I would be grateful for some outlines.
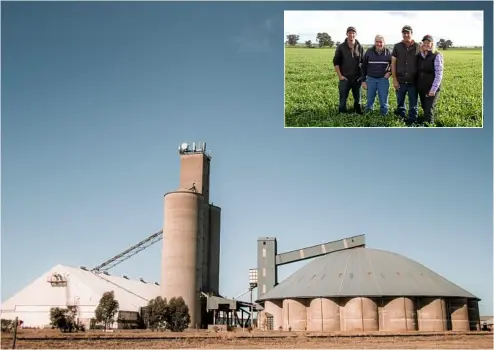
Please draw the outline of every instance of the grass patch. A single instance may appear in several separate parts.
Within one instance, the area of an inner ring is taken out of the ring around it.
[[[332,62],[334,55],[334,49],[302,48],[285,48],[285,127],[405,127],[404,123],[392,113],[396,106],[396,95],[390,80],[390,91],[389,96],[390,114],[386,117],[380,117],[378,99],[376,98],[373,112],[365,115],[351,114],[342,115],[338,113],[338,80]],[[441,95],[435,110],[435,122],[437,127],[482,127],[482,50],[451,50],[441,51],[444,57],[445,67]],[[362,88],[362,104],[365,105],[367,98],[367,91]],[[350,93],[347,103],[349,108],[353,108],[353,98]],[[423,113],[419,101],[419,116]]]

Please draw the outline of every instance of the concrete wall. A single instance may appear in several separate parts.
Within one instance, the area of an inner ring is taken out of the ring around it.
[[[341,331],[375,331],[379,330],[379,323],[378,308],[376,302],[372,299],[364,297],[347,298],[343,303],[344,306],[342,318],[341,317],[342,324]]]
[[[307,318],[307,331],[316,332],[329,332],[340,331],[340,307],[337,300],[326,298],[314,298],[308,303]]]
[[[283,327],[285,330],[300,331],[305,331],[307,326],[307,300],[303,299],[285,299],[282,306],[283,318]]]
[[[478,305],[478,301],[474,300],[468,300],[467,304],[468,308],[468,313],[470,328],[470,330],[475,331],[480,331],[481,328],[480,323],[480,315]]]
[[[448,305],[449,303],[449,312],[451,320],[451,329],[454,331],[470,331],[470,324],[468,314],[468,310],[467,299],[463,298],[458,299],[450,299]]]
[[[219,284],[220,262],[220,243],[221,239],[220,235],[221,231],[221,208],[211,205],[209,207],[210,212],[209,231],[209,255],[208,278],[208,283],[210,291],[215,293],[219,293]]]
[[[210,161],[205,155],[201,153],[189,154],[181,155],[180,160],[181,161],[180,168],[180,181],[179,188],[190,189],[195,182],[197,192],[203,195],[205,203],[209,203],[209,195]]]
[[[274,300],[265,302],[265,311],[273,315],[274,330],[278,330],[281,325],[285,331],[290,327],[292,331],[328,332],[367,332],[378,331],[395,332],[418,331],[465,331],[479,327],[478,305],[477,301],[460,298],[429,298],[397,297],[379,298],[355,297],[353,298],[326,298]]]
[[[169,298],[181,294],[188,304],[191,315],[191,327],[204,326],[211,321],[206,318],[205,303],[201,303],[199,297],[199,290],[219,294],[220,238],[221,216],[221,208],[209,204],[210,182],[210,159],[203,153],[181,155],[179,191],[170,193],[165,196],[165,216],[163,230],[162,296]]]
[[[180,188],[189,189],[194,185],[197,192],[201,194],[203,198],[203,205],[197,213],[199,220],[199,225],[201,226],[200,233],[197,238],[197,248],[196,253],[198,262],[196,272],[196,283],[205,291],[210,291],[209,280],[210,251],[209,217],[210,219],[209,210],[210,176],[210,160],[201,152],[196,154],[189,154],[181,155],[180,176]]]
[[[260,298],[277,284],[277,270],[276,265],[277,243],[276,238],[272,237],[259,238],[257,244],[257,255],[258,277],[257,298]]]
[[[396,298],[386,298],[381,301],[379,325],[379,329],[383,331],[399,332],[408,331],[414,331],[418,329],[416,308],[414,299],[402,297]]]
[[[258,325],[257,323],[257,328],[261,330],[268,330],[267,317],[265,310],[261,311],[259,311],[257,315],[257,319]]]
[[[283,301],[279,300],[273,300],[271,301],[266,301],[264,306],[265,310],[264,311],[269,314],[273,315],[273,330],[279,330],[280,327],[283,327]]]
[[[418,322],[420,331],[439,331],[439,332],[447,330],[447,313],[445,299],[441,298],[419,298],[418,301]]]
[[[182,296],[189,308],[191,317],[191,328],[200,323],[201,317],[199,298],[199,289],[200,285],[198,279],[201,275],[198,271],[201,267],[198,251],[198,240],[202,233],[201,219],[199,214],[203,205],[203,198],[201,194],[188,191],[178,191],[166,194],[164,200],[164,218],[162,253],[162,267],[161,296],[168,299]]]

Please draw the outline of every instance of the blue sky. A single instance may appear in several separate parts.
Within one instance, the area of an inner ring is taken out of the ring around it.
[[[42,3],[2,3],[2,301],[8,298],[56,264],[95,266],[161,228],[163,217],[163,194],[178,187],[179,163],[177,148],[181,142],[206,141],[212,151],[211,200],[222,208],[222,230],[220,287],[222,294],[232,297],[247,289],[248,270],[256,265],[256,239],[261,236],[278,236],[280,252],[364,233],[369,247],[394,251],[420,262],[483,299],[480,305],[483,314],[492,314],[492,119],[488,115],[482,129],[407,130],[391,129],[283,129],[283,10],[290,6],[279,3],[116,3],[48,2]],[[111,270],[115,274],[160,281],[160,243]],[[280,275],[283,279],[300,267],[300,263],[281,268]]]
[[[357,39],[363,44],[373,44],[375,36],[379,34],[384,36],[386,43],[393,44],[402,40],[401,30],[405,24],[413,27],[415,39],[419,41],[427,34],[432,35],[436,42],[440,39],[451,40],[455,46],[483,46],[483,11],[446,11],[357,11],[286,11],[284,17],[285,38],[287,34],[298,34],[301,43],[311,39],[314,43],[318,32],[327,32],[334,41],[344,41],[346,30],[349,25],[354,25],[357,30]]]

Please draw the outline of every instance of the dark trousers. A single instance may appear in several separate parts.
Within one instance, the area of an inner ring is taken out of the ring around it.
[[[424,122],[433,123],[434,123],[434,108],[439,98],[440,93],[439,89],[434,96],[425,96],[428,94],[423,92],[419,92],[420,101],[422,108],[424,112],[423,118]]]
[[[406,119],[406,107],[405,103],[406,95],[408,95],[409,108],[408,115],[408,122],[414,122],[417,120],[418,112],[418,94],[416,86],[411,84],[400,84],[400,88],[396,91],[397,99],[397,108],[396,112],[401,118]]]
[[[339,81],[339,112],[343,113],[347,112],[347,99],[351,90],[354,100],[354,108],[356,113],[362,113],[361,108],[361,85],[360,81],[357,81],[353,79],[349,80],[344,79]]]

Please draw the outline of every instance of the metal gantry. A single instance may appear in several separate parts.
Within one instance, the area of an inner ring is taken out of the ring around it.
[[[152,245],[156,243],[162,239],[163,235],[163,231],[161,230],[153,234],[136,244],[130,247],[124,251],[90,270],[93,272],[100,272],[107,271],[126,260]]]

